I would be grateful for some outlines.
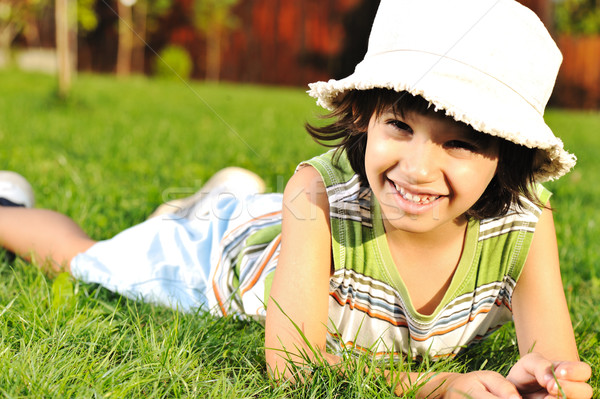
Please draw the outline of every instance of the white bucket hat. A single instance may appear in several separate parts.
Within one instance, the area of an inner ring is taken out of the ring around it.
[[[538,149],[535,178],[540,181],[556,179],[569,171],[575,165],[575,157],[564,150],[562,141],[554,135],[543,119],[544,110],[553,88],[562,57],[561,53],[540,20],[531,10],[511,0],[382,0],[372,27],[367,54],[357,66],[353,74],[343,79],[312,83],[308,93],[317,99],[317,103],[331,111],[347,91],[386,88],[421,96],[456,120],[470,125],[479,131],[503,138],[524,146]]]

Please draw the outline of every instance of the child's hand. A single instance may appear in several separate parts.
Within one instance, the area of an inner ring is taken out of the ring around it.
[[[453,374],[441,377],[445,382],[442,395],[444,399],[462,399],[466,398],[481,399],[490,399],[494,398],[501,399],[519,399],[520,396],[515,386],[499,373],[491,371],[476,371],[464,374]],[[427,397],[433,397],[440,392],[434,389],[431,396],[427,395]],[[431,381],[432,384],[439,386],[435,381]]]
[[[520,359],[511,369],[507,377],[507,379],[513,383],[525,398],[560,398],[587,399],[592,397],[593,391],[590,385],[585,382],[591,377],[591,369],[589,365],[583,362],[575,361],[551,362],[538,353],[530,353]]]

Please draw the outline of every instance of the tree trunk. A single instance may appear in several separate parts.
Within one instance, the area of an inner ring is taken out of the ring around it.
[[[71,71],[72,78],[76,78],[77,73],[78,69],[78,23],[77,4],[77,0],[67,0],[68,4],[68,15],[71,17],[68,19],[69,39],[69,52]]]
[[[67,98],[71,84],[71,64],[69,46],[69,32],[68,9],[68,0],[56,0],[55,5],[56,42],[57,61],[58,73],[58,94],[60,98]]]
[[[16,35],[13,23],[9,23],[0,30],[0,61],[4,61],[6,67],[12,63],[11,44],[14,39]],[[4,65],[0,65],[0,67]],[[4,60],[1,59],[4,58]]]
[[[135,11],[133,14],[135,30],[137,32],[137,36],[133,42],[133,60],[132,69],[145,74],[145,55],[146,37],[147,15],[148,7],[146,1],[137,1]]]
[[[117,1],[118,7],[119,22],[118,49],[116,71],[117,76],[126,76],[131,74],[131,68],[133,45],[132,18],[132,7],[124,5],[120,0]]]
[[[213,81],[219,81],[220,77],[221,51],[221,30],[215,26],[214,29],[207,30],[206,35],[207,40],[206,61],[206,80]]]

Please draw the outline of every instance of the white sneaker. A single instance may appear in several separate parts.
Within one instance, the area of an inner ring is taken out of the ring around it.
[[[159,206],[149,217],[150,218],[167,214],[175,214],[183,218],[189,218],[193,216],[200,216],[206,214],[210,211],[213,201],[218,199],[221,195],[232,195],[239,199],[249,195],[264,193],[265,189],[265,183],[259,176],[252,172],[239,167],[229,167],[221,170],[216,173],[194,194],[188,197],[169,201]]]
[[[18,173],[10,171],[0,171],[0,205],[23,206],[27,208],[31,208],[36,204],[32,187],[26,179]]]

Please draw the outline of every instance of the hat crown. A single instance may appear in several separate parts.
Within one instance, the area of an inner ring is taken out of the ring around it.
[[[531,10],[512,0],[382,0],[373,25],[365,61],[371,57],[391,52],[423,52],[462,63],[490,76],[517,93],[541,115],[550,97],[562,58],[561,54],[542,22]]]
[[[535,178],[540,181],[558,178],[574,166],[576,157],[564,150],[561,140],[556,138],[543,119],[544,110],[551,93],[563,57],[542,22],[532,11],[513,0],[381,0],[369,40],[369,46],[366,56],[357,66],[353,74],[343,79],[312,83],[309,92],[325,108],[334,110],[349,91],[381,88],[423,97],[437,111],[443,110],[446,115],[471,126],[476,130],[536,150]]]

